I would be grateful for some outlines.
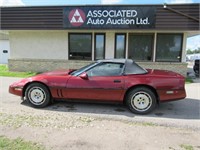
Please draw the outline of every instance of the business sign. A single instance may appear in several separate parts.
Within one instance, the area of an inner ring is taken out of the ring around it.
[[[63,27],[65,28],[82,29],[138,29],[140,28],[145,29],[154,28],[155,26],[155,7],[151,6],[137,6],[139,7],[133,6],[96,6],[92,7],[92,6],[88,7],[90,6],[85,7],[83,6],[81,7],[67,7],[63,9]]]

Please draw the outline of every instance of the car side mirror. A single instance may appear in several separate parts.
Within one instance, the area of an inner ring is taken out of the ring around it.
[[[85,80],[88,80],[88,76],[86,72],[83,72],[83,73],[79,75],[79,77]]]

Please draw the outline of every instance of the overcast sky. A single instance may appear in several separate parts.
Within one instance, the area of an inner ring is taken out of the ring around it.
[[[155,4],[172,3],[199,3],[200,1],[200,0],[151,0],[153,1],[145,0],[0,0],[0,4],[9,5],[32,5],[30,6],[37,5],[68,5],[85,4]]]
[[[76,5],[95,4],[162,4],[167,3],[171,4],[184,3],[200,3],[200,0],[151,0],[153,1],[145,0],[0,0],[0,6],[38,6],[43,5],[41,6],[48,5]],[[197,36],[188,38],[187,43],[187,49],[198,49],[196,48],[200,47],[200,35]]]

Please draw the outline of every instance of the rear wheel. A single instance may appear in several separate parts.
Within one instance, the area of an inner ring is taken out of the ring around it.
[[[156,97],[154,93],[155,92],[151,92],[153,91],[145,87],[137,87],[139,88],[132,89],[127,95],[126,99],[126,103],[128,107],[133,113],[140,114],[145,114],[149,113],[155,108],[156,104]]]
[[[45,85],[38,83],[33,83],[29,85],[26,90],[25,93],[26,100],[34,107],[38,108],[42,108],[46,106],[50,103],[51,97],[48,89]]]

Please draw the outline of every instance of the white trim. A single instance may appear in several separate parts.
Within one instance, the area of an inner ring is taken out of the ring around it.
[[[92,52],[91,56],[92,54],[92,61],[94,61],[95,55],[94,57],[95,53],[94,50],[95,52],[94,48],[95,50],[95,38],[94,40],[95,36],[95,32],[93,30],[92,35],[92,49],[91,54]]]
[[[67,45],[66,59],[69,60],[69,32],[67,32],[66,35],[66,41],[65,41]]]
[[[182,54],[181,58],[181,62],[186,62],[186,51],[187,37],[187,33],[183,33],[182,46],[182,52],[181,56]]]
[[[128,44],[129,36],[129,32],[125,32],[126,36],[126,46],[125,55],[126,53],[125,58],[128,58],[128,51],[129,45]]]
[[[154,43],[153,48],[153,56],[152,61],[155,62],[156,60],[156,54],[157,40],[157,32],[155,32],[154,35],[154,40],[153,45]]]

